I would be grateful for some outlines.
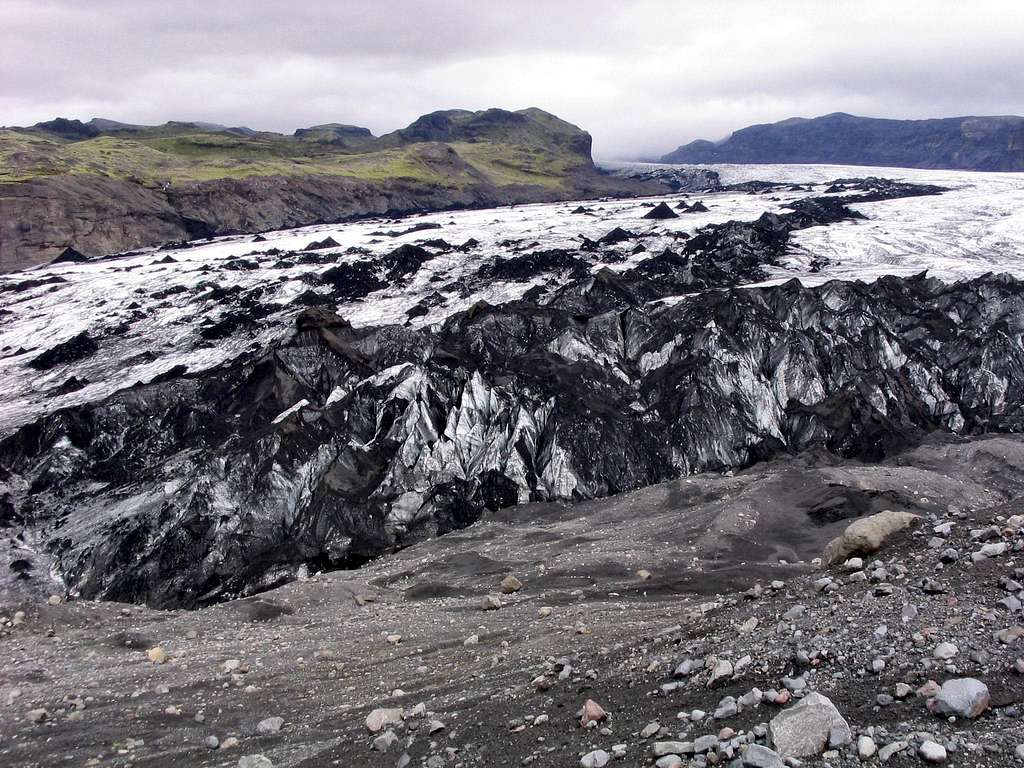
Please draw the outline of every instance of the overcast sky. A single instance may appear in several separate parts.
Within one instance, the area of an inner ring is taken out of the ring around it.
[[[238,0],[0,0],[0,124],[23,125],[58,116],[156,123],[170,119],[211,121],[281,132],[323,122],[353,123],[381,133],[406,125],[421,114],[438,109],[539,106],[587,129],[595,138],[595,156],[607,159],[659,155],[693,138],[719,138],[746,124],[839,111],[876,116],[913,118],[970,114],[1024,114],[1024,0],[884,0],[700,0],[431,0],[333,0]]]

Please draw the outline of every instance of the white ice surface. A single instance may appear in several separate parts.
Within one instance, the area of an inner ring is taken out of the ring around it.
[[[989,272],[1008,272],[1018,276],[1024,275],[1024,173],[991,173],[827,165],[764,165],[696,165],[719,171],[723,185],[755,180],[824,184],[836,179],[874,176],[946,187],[952,190],[941,195],[858,204],[851,206],[868,217],[869,221],[852,221],[794,232],[789,255],[781,267],[767,270],[774,275],[767,285],[796,277],[809,286],[834,279],[871,281],[883,275],[909,276],[926,270],[933,276],[952,281],[974,277]],[[816,274],[807,272],[811,260],[823,257],[838,262]]]
[[[466,253],[454,251],[426,263],[407,285],[390,287],[358,302],[340,305],[336,310],[356,325],[404,323],[407,309],[448,282],[475,272],[482,264],[517,253],[501,242],[520,239],[523,253],[540,249],[579,246],[581,234],[595,240],[616,226],[654,236],[643,241],[648,251],[611,267],[619,270],[680,241],[672,235],[730,219],[752,220],[766,210],[779,211],[785,203],[824,191],[821,185],[813,192],[688,194],[662,197],[672,206],[681,198],[702,200],[711,210],[666,221],[645,221],[643,200],[614,200],[528,205],[495,209],[427,214],[396,221],[374,219],[351,223],[300,228],[265,234],[266,242],[254,243],[252,236],[221,238],[207,244],[82,264],[53,265],[1,277],[0,284],[58,275],[69,282],[0,295],[0,434],[60,407],[91,401],[184,363],[192,371],[202,370],[290,332],[294,307],[261,321],[258,330],[199,345],[198,331],[203,318],[218,319],[222,308],[213,301],[197,302],[192,288],[205,279],[222,286],[267,287],[263,300],[285,304],[308,288],[299,276],[327,269],[329,265],[298,265],[281,270],[264,261],[258,270],[202,272],[228,258],[271,248],[294,250],[330,235],[343,249],[358,245],[380,256],[403,243],[442,238],[455,245],[474,237],[481,246]],[[954,281],[997,270],[1024,277],[1024,175],[834,166],[757,165],[753,166],[715,166],[725,183],[756,179],[823,185],[837,178],[873,175],[951,187],[944,195],[854,205],[870,219],[795,232],[791,251],[781,266],[770,269],[772,284],[796,277],[809,285],[832,279],[872,280],[884,274],[909,275],[926,269],[935,276]],[[84,330],[101,337],[101,352],[89,359],[40,373],[24,365],[44,350]],[[448,302],[412,322],[415,326],[433,323],[482,299],[496,303],[521,297],[530,284],[494,283],[469,296],[446,295]],[[443,227],[394,238],[370,235],[374,230],[401,230],[420,222],[437,222]],[[110,336],[108,330],[131,316],[130,304],[136,301],[147,314],[121,336]],[[55,397],[46,394],[73,374],[91,382],[79,391]],[[190,290],[156,301],[149,294],[179,284]],[[808,272],[810,261],[825,256],[833,262],[818,274]],[[595,216],[570,214],[579,203],[595,211]],[[364,257],[340,254],[337,261],[353,261]],[[134,359],[147,350],[156,360]],[[179,263],[156,263],[169,254]]]

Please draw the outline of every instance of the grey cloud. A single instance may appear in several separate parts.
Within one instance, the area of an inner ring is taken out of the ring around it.
[[[1024,4],[1014,2],[874,1],[693,2],[645,0],[630,3],[601,0],[486,2],[480,0],[303,2],[155,2],[151,0],[0,0],[0,124],[26,124],[57,116],[103,116],[137,123],[195,118],[281,131],[330,120],[362,124],[377,132],[392,130],[433,109],[541,106],[592,131],[599,157],[656,155],[697,137],[718,138],[743,125],[841,110],[878,116],[911,117],[1024,112]]]

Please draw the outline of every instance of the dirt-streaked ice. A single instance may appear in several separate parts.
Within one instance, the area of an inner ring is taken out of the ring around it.
[[[576,203],[533,204],[507,208],[425,214],[412,221],[441,224],[441,228],[394,238],[374,234],[394,225],[380,219],[265,233],[266,242],[254,243],[251,236],[224,238],[205,244],[83,264],[53,265],[0,278],[0,287],[30,279],[61,277],[65,282],[0,293],[0,434],[60,407],[91,401],[184,364],[192,371],[203,370],[288,332],[296,308],[287,304],[310,286],[299,278],[328,268],[324,265],[272,266],[272,260],[253,270],[221,270],[226,260],[267,249],[296,250],[329,236],[339,243],[337,261],[355,261],[366,256],[342,253],[353,246],[379,256],[402,244],[441,237],[455,246],[473,237],[480,245],[468,252],[452,251],[425,263],[410,282],[337,307],[338,312],[356,325],[408,322],[406,312],[422,298],[498,257],[550,248],[578,248],[584,236],[594,241],[616,226],[652,236],[644,241],[647,251],[606,267],[621,270],[664,248],[680,246],[678,233],[691,233],[703,225],[730,220],[752,220],[765,211],[780,211],[787,202],[823,192],[831,180],[872,175],[950,187],[942,196],[916,197],[853,205],[869,219],[797,231],[783,264],[769,269],[772,284],[796,277],[809,285],[832,279],[872,280],[884,274],[907,275],[925,271],[951,281],[994,271],[1024,276],[1024,175],[832,166],[759,165],[755,166],[715,166],[725,184],[756,179],[818,185],[813,192],[723,193],[684,196],[691,202],[701,198],[710,211],[665,221],[643,220],[652,200],[612,200],[583,202],[592,215],[573,214]],[[216,299],[201,300],[203,280],[225,288],[266,289],[259,301],[280,303],[283,308],[261,321],[255,330],[205,342],[197,335],[203,320],[216,321],[224,309]],[[521,297],[532,284],[495,282],[465,295],[448,293],[446,303],[410,322],[415,325],[434,323],[481,300],[497,303]],[[78,363],[40,372],[25,365],[42,351],[85,330],[100,339],[101,352]],[[47,395],[72,374],[90,383],[66,395]],[[809,263],[825,258],[830,262],[814,274]],[[665,198],[673,205],[682,195]],[[167,255],[176,262],[159,263]]]

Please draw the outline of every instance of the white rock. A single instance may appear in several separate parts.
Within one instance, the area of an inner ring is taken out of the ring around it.
[[[857,744],[858,755],[861,760],[866,760],[872,757],[877,751],[877,747],[874,741],[870,736],[863,735],[858,737]]]
[[[498,596],[489,594],[484,597],[481,602],[481,608],[486,611],[493,610],[499,610],[502,606],[502,601]]]
[[[581,768],[603,768],[608,764],[611,759],[610,754],[604,750],[599,749],[591,752],[583,756],[580,761]]]
[[[933,652],[933,657],[940,660],[947,660],[951,659],[958,654],[959,650],[956,645],[946,642],[942,642],[936,646]]]
[[[734,671],[732,663],[727,660],[722,659],[717,661],[714,666],[708,685],[713,687],[721,683],[727,682],[733,675]]]
[[[271,735],[279,732],[284,723],[283,717],[271,717],[261,720],[258,724],[256,729],[257,735]]]
[[[878,753],[880,762],[885,763],[894,755],[905,750],[908,746],[908,742],[904,741],[895,741],[881,747]]]
[[[656,721],[652,721],[641,730],[640,733],[641,738],[646,739],[654,735],[659,731],[661,727],[660,723]]]
[[[942,763],[946,761],[947,755],[946,750],[943,746],[932,741],[924,741],[919,748],[919,755],[926,761],[932,763]]]
[[[365,724],[368,730],[375,733],[380,731],[385,725],[401,723],[403,711],[401,708],[377,708],[370,712],[366,719]]]
[[[656,758],[668,755],[680,755],[687,751],[687,747],[685,742],[677,741],[664,741],[660,742],[655,742],[652,747],[652,752]]]

